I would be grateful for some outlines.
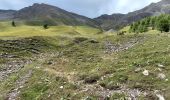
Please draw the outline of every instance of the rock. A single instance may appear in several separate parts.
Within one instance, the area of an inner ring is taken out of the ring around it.
[[[148,76],[149,75],[149,71],[148,70],[144,70],[146,71],[143,71],[143,75]]]
[[[38,69],[40,69],[40,67],[35,67]]]
[[[60,89],[63,89],[64,87],[65,86],[60,86]]]
[[[163,70],[160,68],[156,69],[161,72]]]
[[[141,71],[141,68],[136,68],[138,69],[135,69],[136,74],[137,73]]]
[[[47,79],[45,79],[45,82],[49,82],[49,80]]]
[[[170,81],[168,80],[170,79],[165,79],[166,82]]]
[[[158,64],[158,67],[162,68],[166,67],[164,65],[160,64]]]
[[[167,78],[166,77],[166,75],[162,73],[160,73],[159,75],[158,73],[158,78],[163,79]]]
[[[81,100],[90,100],[92,99],[88,96],[83,99]]]
[[[162,95],[158,94],[155,95],[160,99],[158,100],[165,100],[165,99]]]
[[[100,43],[96,40],[92,40],[94,39],[90,40],[91,43]]]
[[[54,63],[51,61],[50,61],[46,64],[51,65]]]

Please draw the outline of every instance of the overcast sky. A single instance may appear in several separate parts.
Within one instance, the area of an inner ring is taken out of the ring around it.
[[[82,15],[93,18],[102,15],[100,14],[105,14],[122,13],[127,13],[136,10],[140,9],[148,5],[153,2],[157,2],[161,0],[0,0],[0,9],[13,9],[17,10],[22,8],[33,4],[34,3],[45,3],[57,6],[68,11],[74,12],[79,14]]]

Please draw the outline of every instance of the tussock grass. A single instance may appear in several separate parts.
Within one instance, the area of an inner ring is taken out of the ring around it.
[[[68,99],[79,100],[81,99],[90,98],[95,100],[99,98],[99,97],[95,90],[90,92],[82,92],[82,86],[88,85],[100,84],[103,88],[111,90],[116,90],[121,89],[122,85],[128,89],[138,89],[142,91],[146,91],[151,93],[152,98],[156,98],[154,92],[156,90],[160,90],[166,99],[170,99],[169,95],[170,89],[170,82],[164,79],[160,79],[156,76],[160,73],[166,74],[166,79],[170,79],[170,55],[169,51],[170,47],[170,37],[167,35],[160,35],[161,33],[155,31],[151,31],[147,33],[138,34],[128,33],[122,36],[102,34],[97,34],[100,30],[84,26],[51,26],[49,29],[45,30],[40,26],[32,26],[20,25],[16,28],[10,27],[9,22],[1,22],[0,25],[2,29],[0,31],[0,36],[1,40],[0,45],[0,54],[4,53],[17,55],[19,58],[0,58],[0,64],[4,64],[8,62],[12,61],[16,59],[31,59],[32,63],[23,67],[23,69],[18,72],[20,74],[15,73],[10,75],[7,79],[0,83],[0,99],[4,99],[5,97],[11,90],[15,85],[16,80],[26,72],[31,69],[33,70],[33,74],[28,81],[20,91],[19,97],[23,100],[35,100],[45,99],[43,100]],[[112,45],[120,46],[134,40],[140,40],[140,42],[128,49],[117,52],[106,53],[106,43],[108,42]],[[128,97],[126,93],[113,93],[110,98],[117,99]],[[149,70],[149,76],[145,76],[141,73],[145,70]],[[149,95],[147,96],[141,96],[137,98],[146,99],[150,97]],[[47,68],[52,70],[54,72],[46,71]],[[159,65],[163,65],[163,68],[159,68]],[[36,51],[39,53],[32,52],[32,50]],[[134,71],[139,68],[139,71]],[[80,85],[77,83],[80,82]]]

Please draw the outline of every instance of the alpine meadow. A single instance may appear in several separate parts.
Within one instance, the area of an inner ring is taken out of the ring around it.
[[[90,18],[76,13],[76,12],[65,10],[54,4],[53,6],[49,0],[39,0],[43,2],[40,2],[36,0],[28,1],[34,3],[33,5],[24,6],[23,8],[15,10],[15,7],[11,7],[13,1],[15,6],[20,6],[16,4],[18,0],[8,1],[4,2],[0,0],[0,3],[10,5],[8,9],[13,9],[11,10],[0,10],[0,100],[170,100],[170,0],[161,0],[150,4],[142,9],[131,12],[130,11],[126,14],[117,13],[111,14],[104,14],[95,18]],[[80,6],[74,8],[80,12]],[[94,5],[87,0],[88,5]],[[60,0],[54,0],[54,2],[60,2]],[[98,2],[103,0],[93,0]],[[69,7],[69,4],[64,4],[68,7]],[[74,0],[70,0],[76,4]],[[93,7],[88,7],[92,9]]]

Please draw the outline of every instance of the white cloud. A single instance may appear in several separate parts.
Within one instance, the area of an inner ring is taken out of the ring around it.
[[[153,2],[157,2],[161,0],[119,0],[115,1],[117,0],[112,0],[112,2],[111,2],[107,5],[108,6],[103,9],[101,9],[100,14],[106,13],[106,14],[121,13],[126,13],[134,11],[142,8],[148,5]]]
[[[74,12],[76,13],[90,17],[94,17],[98,16],[102,14],[106,14],[121,13],[127,13],[135,10],[140,9],[148,5],[153,2],[157,2],[161,0],[0,0],[0,9],[20,9],[27,6],[31,5],[34,3],[46,3],[50,4],[55,5],[68,11]]]

